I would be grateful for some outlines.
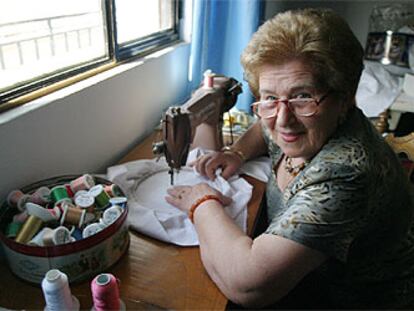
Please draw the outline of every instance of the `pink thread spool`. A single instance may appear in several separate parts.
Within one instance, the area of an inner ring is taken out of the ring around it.
[[[80,190],[88,190],[94,186],[95,184],[94,178],[89,174],[85,174],[81,176],[70,182],[70,186],[73,192],[74,193],[75,193]]]
[[[24,194],[22,191],[18,190],[12,190],[8,195],[6,200],[9,206],[13,207],[17,207],[18,202],[19,200]]]
[[[50,189],[47,187],[40,187],[32,194],[30,198],[30,202],[40,205],[45,206],[50,200]]]
[[[126,310],[125,305],[120,298],[119,294],[118,281],[112,274],[108,273],[102,273],[97,276],[92,280],[91,284],[91,288],[93,301],[93,305],[92,310],[98,311],[115,310]]]
[[[25,204],[30,201],[31,196],[27,194],[25,194],[21,191],[19,190],[15,190],[11,192],[10,192],[6,200],[9,206],[17,208],[18,210],[22,212],[25,211]]]
[[[203,88],[205,88],[209,89],[213,88],[214,84],[214,75],[211,70],[206,70],[204,73],[204,79]]]
[[[122,195],[122,193],[119,187],[115,184],[108,184],[110,185],[105,185],[104,188],[105,192],[111,197],[116,197]]]

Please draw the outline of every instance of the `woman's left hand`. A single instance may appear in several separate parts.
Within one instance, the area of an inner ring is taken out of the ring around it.
[[[207,183],[200,183],[193,186],[184,186],[186,185],[177,186],[167,189],[168,196],[166,197],[166,201],[179,209],[184,212],[188,213],[192,205],[199,199],[206,195],[215,195],[219,197],[224,206],[228,205],[232,202],[231,198],[225,196],[218,191],[209,186]]]

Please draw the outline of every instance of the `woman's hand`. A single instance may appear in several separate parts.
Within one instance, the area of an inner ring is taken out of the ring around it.
[[[184,186],[186,185],[177,186],[167,189],[168,196],[166,197],[166,201],[177,208],[186,213],[188,213],[192,205],[199,199],[206,195],[214,195],[219,197],[224,206],[228,205],[232,202],[231,198],[225,196],[218,191],[212,188],[206,183],[202,183],[192,186]]]
[[[215,172],[219,168],[223,169],[221,174],[224,179],[227,179],[236,173],[237,170],[242,166],[243,162],[241,158],[237,153],[231,152],[222,152],[218,151],[202,155],[192,162],[188,164],[195,167],[198,173],[212,180],[214,180],[216,176]]]

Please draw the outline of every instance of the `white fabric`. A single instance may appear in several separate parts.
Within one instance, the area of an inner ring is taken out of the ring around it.
[[[170,186],[170,177],[168,173],[168,166],[163,158],[158,161],[154,160],[138,160],[108,168],[106,178],[119,185],[128,198],[128,206],[129,210],[128,219],[131,228],[159,240],[183,246],[193,246],[199,244],[197,234],[193,225],[186,214],[166,202],[165,197]],[[183,167],[180,173],[175,175],[175,185],[193,185],[201,182],[205,182],[233,200],[231,204],[224,209],[227,213],[245,233],[247,228],[247,205],[252,195],[252,186],[242,178],[234,176],[227,181],[220,176],[220,170],[217,171],[217,177],[214,182],[198,174],[193,168]],[[267,175],[270,171],[270,161],[266,158],[262,158],[247,165],[240,171],[246,174],[250,173],[255,177],[263,181],[267,181]],[[189,153],[188,161],[191,161],[206,151],[195,149]]]
[[[400,94],[400,89],[397,77],[393,76],[385,69],[383,65],[379,63],[366,61],[364,63],[365,67],[361,77],[356,96],[356,100],[357,104],[362,110],[367,117],[376,117],[391,106],[395,99]]]

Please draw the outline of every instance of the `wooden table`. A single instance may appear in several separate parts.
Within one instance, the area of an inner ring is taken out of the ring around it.
[[[128,252],[108,271],[120,279],[120,294],[128,310],[194,309],[215,310],[225,310],[228,301],[211,280],[204,269],[201,261],[198,247],[181,247],[159,241],[131,230],[130,235],[131,240]],[[26,282],[14,276],[8,268],[6,262],[0,262],[0,307],[11,309],[43,309],[45,303],[40,287]],[[248,207],[248,233],[252,235],[265,187],[265,184],[254,179],[246,176],[246,180],[254,186],[253,195]],[[151,150],[152,144],[156,136],[155,132],[122,159],[121,163],[133,160],[149,158],[153,157]],[[79,298],[81,309],[89,310],[92,305],[90,282],[84,282],[70,285],[72,294]]]

